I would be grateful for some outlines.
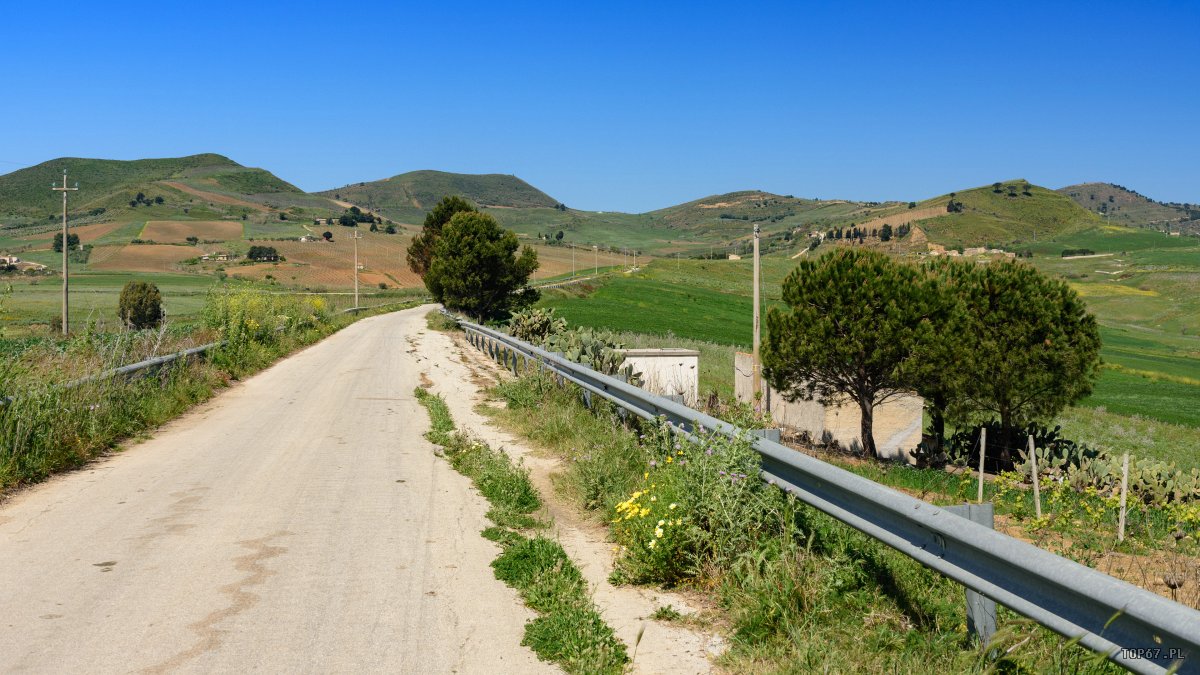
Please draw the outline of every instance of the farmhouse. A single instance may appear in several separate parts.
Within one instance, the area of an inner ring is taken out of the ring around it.
[[[21,262],[20,258],[14,255],[0,255],[0,264],[13,265],[17,264]]]

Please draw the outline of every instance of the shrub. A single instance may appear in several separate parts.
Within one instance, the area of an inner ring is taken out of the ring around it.
[[[155,285],[138,281],[130,281],[124,287],[119,297],[119,316],[126,325],[134,329],[154,328],[160,324],[164,315],[160,291]]]

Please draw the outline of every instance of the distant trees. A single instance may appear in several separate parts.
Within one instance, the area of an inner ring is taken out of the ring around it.
[[[328,231],[324,231],[322,234],[323,239],[330,242],[334,239],[333,238],[332,232]]]
[[[130,281],[123,288],[119,297],[118,315],[124,324],[133,329],[144,329],[158,326],[164,315],[161,295],[157,286],[146,282],[136,281]]]
[[[130,208],[135,208],[142,203],[146,206],[150,206],[155,204],[162,205],[165,201],[162,196],[157,196],[152,199],[147,197],[143,192],[138,192],[133,199],[129,201]]]
[[[351,206],[348,210],[339,217],[337,221],[340,225],[348,227],[355,227],[360,223],[376,223],[376,217],[372,215],[365,213],[357,206]]]
[[[560,242],[563,240],[564,236],[564,232],[563,230],[559,230],[555,235],[555,239]]]
[[[186,242],[190,245],[197,245],[199,241],[198,237],[194,236],[186,236]]]
[[[479,320],[505,319],[511,312],[531,305],[538,297],[538,291],[527,286],[528,279],[538,266],[536,251],[529,247],[520,247],[515,234],[502,228],[494,218],[471,208],[457,211],[438,231],[423,278],[433,297],[450,309],[460,310]]]
[[[388,223],[384,230],[385,233],[391,235],[397,233],[397,229],[394,224]]]
[[[280,211],[278,215],[278,219],[281,221],[287,221],[288,217],[286,213],[282,211]]]
[[[477,212],[475,205],[462,197],[451,195],[445,197],[426,215],[421,233],[412,240],[407,251],[407,262],[411,271],[423,277],[429,269],[435,246],[443,227],[459,212]]]
[[[373,221],[372,220],[369,230],[371,232],[378,232],[379,230],[378,225]]]
[[[890,241],[892,237],[893,231],[891,225],[885,223],[880,230],[879,235],[880,240],[884,242]]]
[[[276,261],[280,259],[278,252],[274,247],[256,245],[251,247],[247,253],[247,259],[255,261]]]
[[[63,236],[61,232],[54,234],[53,247],[54,252],[62,252],[63,248]],[[67,240],[69,249],[75,249],[79,247],[80,239],[78,235],[73,233],[68,233]]]

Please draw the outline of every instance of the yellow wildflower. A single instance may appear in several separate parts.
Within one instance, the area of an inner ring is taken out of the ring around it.
[[[673,510],[677,508],[677,503],[672,503],[669,505],[669,509]]]
[[[656,528],[654,532],[656,538],[660,538],[662,537],[664,533],[662,529],[660,528]]]

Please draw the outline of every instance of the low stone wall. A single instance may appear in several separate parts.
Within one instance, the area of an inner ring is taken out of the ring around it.
[[[805,433],[815,441],[838,444],[845,448],[857,450],[861,448],[861,415],[858,405],[849,401],[835,406],[825,406],[815,401],[786,401],[764,381],[762,398],[756,407],[768,411],[776,425]],[[879,454],[886,458],[901,458],[912,462],[912,452],[921,442],[923,422],[923,399],[915,395],[905,395],[874,408],[873,432]],[[739,401],[753,403],[752,386],[752,354],[736,353],[735,358],[735,395]]]

